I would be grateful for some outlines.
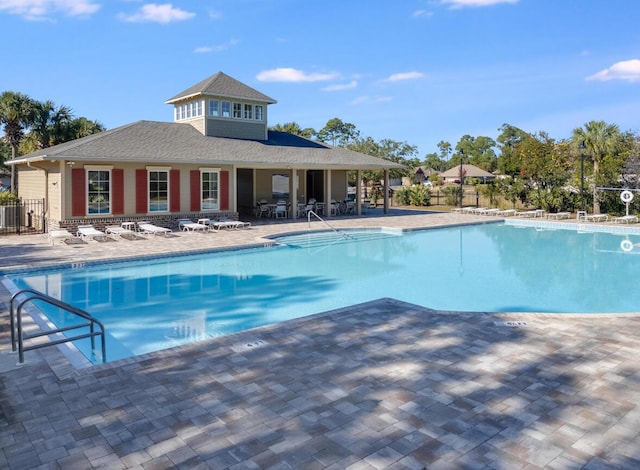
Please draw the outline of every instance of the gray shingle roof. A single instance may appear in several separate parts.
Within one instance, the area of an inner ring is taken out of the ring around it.
[[[132,162],[172,164],[182,163],[216,165],[229,164],[249,168],[277,168],[350,169],[375,170],[389,168],[403,168],[402,165],[379,158],[309,140],[289,133],[270,131],[268,140],[258,141],[204,136],[190,124],[148,121],[138,121],[127,125],[48,148],[18,158],[11,163],[24,163],[29,160],[61,160],[108,164],[122,162]]]
[[[218,72],[210,77],[194,85],[164,102],[169,104],[179,100],[199,95],[208,95],[263,102],[269,104],[275,104],[277,101],[227,75],[222,72]]]

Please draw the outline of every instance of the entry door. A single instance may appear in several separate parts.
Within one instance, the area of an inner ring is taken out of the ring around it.
[[[320,202],[324,202],[324,174],[323,170],[307,170],[307,200],[314,198]]]

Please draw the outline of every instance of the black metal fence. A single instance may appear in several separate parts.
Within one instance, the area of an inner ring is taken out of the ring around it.
[[[15,202],[6,203],[0,206],[0,235],[15,234],[40,233],[46,233],[45,206],[44,199],[21,199]]]

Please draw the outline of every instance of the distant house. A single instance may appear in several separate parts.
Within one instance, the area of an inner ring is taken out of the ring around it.
[[[434,174],[439,174],[439,172],[431,168],[423,167],[425,166],[420,166],[416,168],[415,173],[415,180],[420,183],[424,183],[424,182],[429,180],[430,177]]]
[[[223,73],[219,72],[167,100],[167,104],[173,105],[174,122],[137,121],[117,128],[21,156],[6,163],[17,167],[19,197],[30,199],[45,199],[45,223],[49,229],[61,227],[72,228],[81,223],[92,223],[99,227],[127,220],[151,220],[169,225],[179,217],[210,217],[225,215],[235,217],[251,210],[259,199],[287,198],[290,203],[303,202],[311,198],[321,201],[347,198],[347,172],[356,170],[359,182],[362,170],[383,170],[387,181],[389,170],[403,166],[386,160],[313,141],[287,133],[267,130],[268,107],[277,101]]]
[[[462,167],[462,179],[460,174],[460,165],[456,166],[440,174],[444,183],[459,183],[461,179],[463,183],[468,182],[469,179],[479,179],[484,183],[495,179],[495,175],[470,164],[463,164]]]

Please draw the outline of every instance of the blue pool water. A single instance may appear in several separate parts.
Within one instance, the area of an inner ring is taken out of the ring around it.
[[[480,225],[426,230],[407,233],[348,232],[346,238],[330,234],[306,234],[280,240],[276,247],[219,252],[159,259],[94,265],[79,269],[53,269],[10,275],[10,280],[19,288],[34,288],[87,311],[105,324],[107,332],[107,360],[114,360],[384,297],[390,297],[436,309],[465,311],[582,312],[623,312],[640,311],[640,293],[636,279],[640,266],[640,235],[582,232],[574,230],[546,230],[493,223]],[[49,310],[46,315],[57,326],[69,321],[61,311]],[[79,346],[89,356],[87,341]]]

